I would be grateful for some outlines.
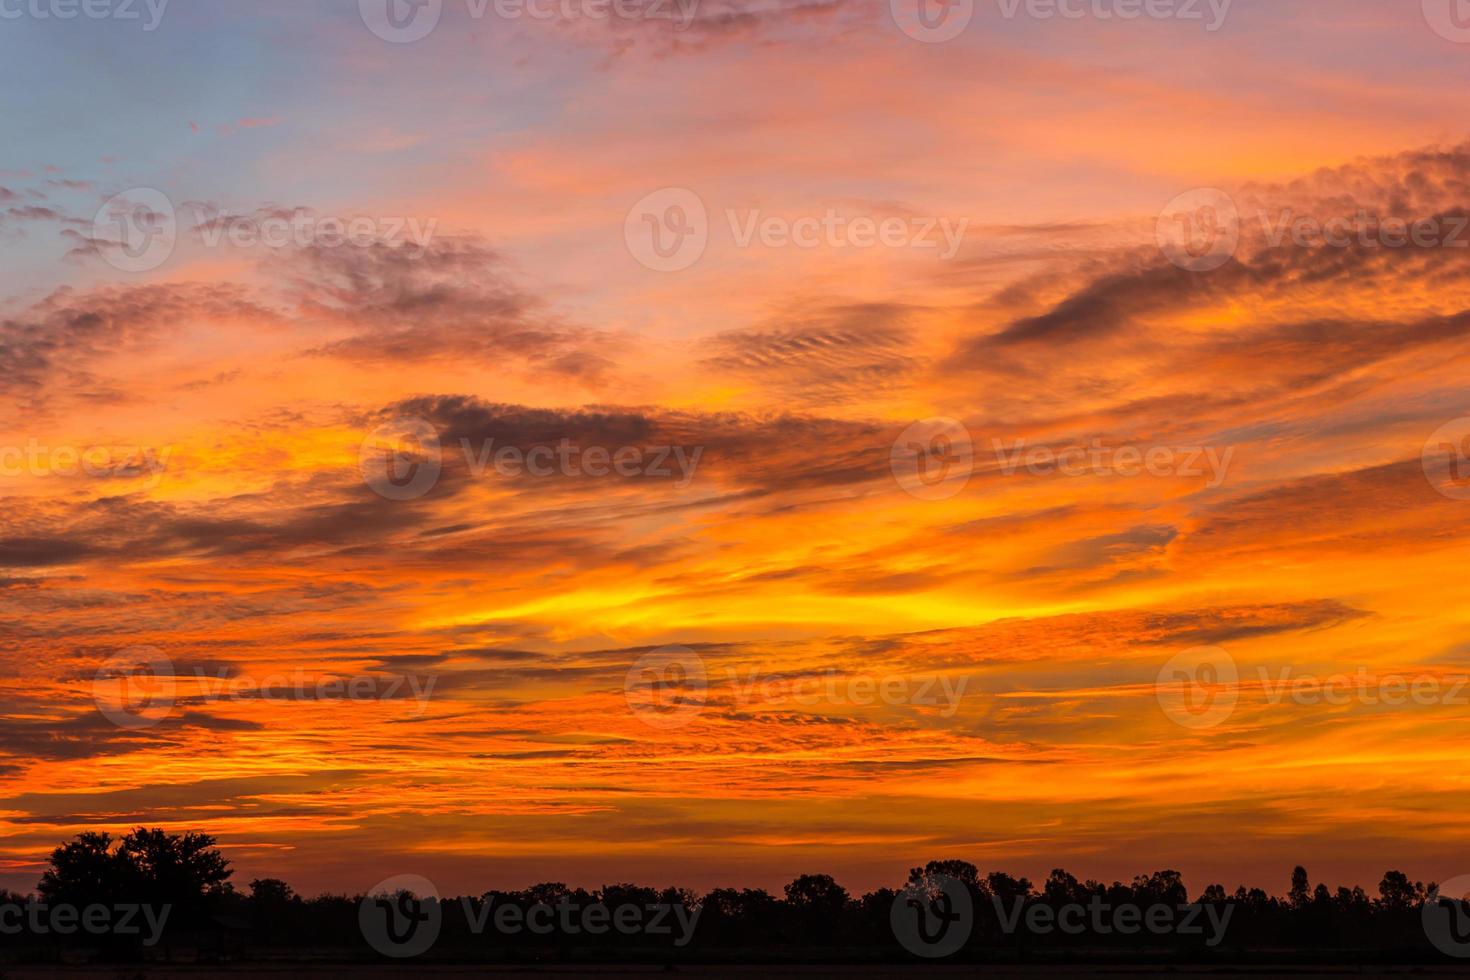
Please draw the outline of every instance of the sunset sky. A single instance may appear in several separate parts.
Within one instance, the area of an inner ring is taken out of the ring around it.
[[[447,0],[424,38],[383,38],[369,0],[135,0],[137,16],[60,18],[0,3],[0,496],[0,886],[29,891],[54,845],[82,830],[156,826],[213,833],[245,883],[280,876],[303,892],[364,890],[391,874],[421,873],[448,895],[543,882],[766,886],[822,870],[857,892],[901,882],[911,866],[945,857],[1042,879],[1053,866],[1106,881],[1174,867],[1196,893],[1212,882],[1284,890],[1293,863],[1328,883],[1373,886],[1390,865],[1428,882],[1468,872],[1470,610],[1463,568],[1470,490],[1445,445],[1470,449],[1470,37],[1435,0],[1239,0],[1201,18],[1100,16],[1126,0],[1072,2],[1073,18],[982,0],[953,39],[924,38],[908,0],[670,0],[666,17],[590,17],[596,0],[557,0],[546,19]],[[1216,716],[1180,710],[1165,680],[1204,657],[1239,674]],[[1427,697],[1312,699],[1271,685],[1299,677],[1419,681]],[[1218,263],[1171,246],[1180,213],[1239,237]],[[565,445],[590,464],[541,476],[494,459]],[[1293,222],[1364,219],[1348,239],[1293,235]],[[704,676],[684,689],[641,685],[672,660]],[[136,680],[117,676],[152,663],[148,710],[130,715]],[[1428,222],[1438,237],[1390,244],[1388,224]]]

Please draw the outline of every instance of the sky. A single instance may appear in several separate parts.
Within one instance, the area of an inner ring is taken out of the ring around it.
[[[901,882],[911,866],[949,857],[1041,880],[1054,866],[1106,881],[1177,868],[1195,893],[1214,882],[1284,891],[1294,863],[1331,885],[1374,885],[1390,865],[1426,881],[1465,873],[1470,654],[1460,562],[1470,505],[1469,27],[1450,0],[1060,0],[494,0],[0,1],[0,657],[0,887],[32,889],[53,846],[83,830],[154,826],[211,833],[247,881],[281,876],[303,892],[362,892],[392,874],[424,874],[446,895],[551,882],[768,887],[820,870],[857,892]]]

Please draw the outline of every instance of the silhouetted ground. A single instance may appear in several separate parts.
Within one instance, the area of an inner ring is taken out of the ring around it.
[[[684,980],[850,980],[895,980],[913,976],[940,978],[983,977],[1004,980],[1044,980],[1049,977],[1099,977],[1170,976],[1194,980],[1267,980],[1321,977],[1397,976],[1407,978],[1470,977],[1470,965],[1368,966],[1155,967],[1127,965],[1101,967],[1059,966],[1034,967],[911,965],[889,966],[802,966],[798,967],[682,966],[672,970],[661,966],[550,966],[534,968],[489,968],[477,966],[434,966],[410,964],[404,966],[328,965],[307,967],[285,963],[277,966],[148,968],[144,970],[50,967],[6,968],[3,980],[200,980],[268,978],[272,980],[301,976],[336,978],[410,976],[459,977],[488,977],[494,980],[569,980],[589,976],[642,980],[660,977]]]
[[[554,882],[460,898],[420,898],[387,879],[367,895],[300,897],[281,879],[254,879],[248,896],[231,886],[229,863],[208,835],[139,828],[117,841],[106,833],[85,833],[56,849],[34,897],[0,893],[0,980],[25,977],[167,978],[423,976],[515,978],[640,977],[735,978],[1011,977],[1166,975],[1185,978],[1390,976],[1470,978],[1470,963],[1448,958],[1470,951],[1470,886],[1453,878],[1450,896],[1392,869],[1383,875],[1374,898],[1363,888],[1312,886],[1305,867],[1294,867],[1285,899],[1257,889],[1209,884],[1192,903],[1180,872],[1165,870],[1107,884],[1054,870],[1040,886],[1002,872],[983,874],[970,862],[946,859],[912,869],[902,890],[881,888],[856,898],[828,874],[804,874],[784,887],[782,898],[760,889],[717,888],[702,897],[687,889],[612,884],[590,891]],[[914,958],[926,952],[951,954],[939,962]],[[387,960],[394,951],[419,959]]]

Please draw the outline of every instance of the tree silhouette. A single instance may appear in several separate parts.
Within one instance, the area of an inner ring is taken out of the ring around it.
[[[254,880],[250,883],[252,900],[262,905],[271,907],[286,906],[300,900],[291,887],[282,879],[268,878]]]
[[[1292,872],[1291,883],[1288,893],[1288,898],[1293,908],[1303,909],[1308,903],[1309,882],[1308,874],[1304,867],[1296,866]]]
[[[38,891],[42,898],[53,904],[67,903],[77,905],[98,902],[113,903],[135,894],[138,886],[137,869],[115,845],[113,838],[108,833],[84,832],[73,841],[57,847],[51,854],[50,867],[43,875],[38,885]]]
[[[1426,891],[1425,886],[1419,882],[1412,882],[1401,872],[1394,870],[1386,873],[1379,886],[1379,890],[1382,902],[1388,909],[1401,910],[1417,907],[1423,902]]]
[[[1043,896],[1049,905],[1058,906],[1078,901],[1084,896],[1085,890],[1075,877],[1062,869],[1053,869],[1043,885]]]
[[[274,878],[254,879],[250,884],[249,920],[258,941],[267,944],[277,943],[302,935],[301,924],[304,915],[304,902],[284,880]]]
[[[793,922],[800,931],[819,940],[828,941],[836,935],[851,900],[848,892],[828,874],[801,875],[785,886],[786,901],[794,914]]]
[[[836,914],[842,911],[850,899],[848,892],[829,875],[802,875],[784,887],[787,900],[795,909],[803,911],[815,911],[827,914]]]
[[[1176,906],[1187,902],[1187,891],[1180,873],[1172,870],[1164,870],[1145,876],[1138,876],[1134,879],[1133,888],[1139,904],[1147,905],[1156,903]]]
[[[233,873],[228,862],[216,848],[214,837],[199,833],[169,834],[160,829],[139,828],[122,839],[119,852],[133,867],[141,883],[143,900],[186,907],[196,906],[206,897],[219,891]]]
[[[918,883],[928,878],[941,875],[954,879],[975,888],[980,887],[980,876],[977,867],[972,863],[961,860],[929,861],[924,867],[911,869],[909,877],[909,883]]]
[[[1152,962],[1165,953],[1189,962],[1264,962],[1286,951],[1302,962],[1431,962],[1444,960],[1420,923],[1433,889],[1395,870],[1384,874],[1375,899],[1361,888],[1313,886],[1304,867],[1293,868],[1287,893],[1279,898],[1261,889],[1210,884],[1190,903],[1181,873],[1165,869],[1118,882],[1084,881],[1057,867],[1039,884],[999,871],[983,873],[971,862],[948,858],[911,869],[907,882],[933,895],[951,879],[970,891],[964,943],[952,956],[955,963],[1025,962]],[[487,891],[472,899],[441,901],[444,926],[433,955],[475,963],[512,961],[647,962],[648,955],[691,963],[784,962],[912,962],[915,951],[903,945],[893,926],[893,910],[912,897],[909,892],[881,887],[855,898],[829,874],[802,874],[785,886],[783,899],[759,889],[718,888],[701,897],[687,890],[617,883],[591,891],[549,881],[517,891]],[[277,963],[297,952],[308,959],[330,949],[355,957],[376,956],[360,927],[360,906],[369,896],[323,895],[305,901],[281,878],[255,878],[246,896],[230,888],[231,868],[209,835],[140,828],[118,840],[105,833],[84,833],[56,848],[37,888],[45,901],[85,907],[99,903],[150,903],[171,905],[166,942],[224,957],[266,950]],[[580,931],[557,924],[550,932],[485,935],[485,902],[527,910],[537,905],[639,909],[679,905],[699,923],[681,946],[654,934]],[[1061,922],[1063,906],[1146,909],[1211,905],[1212,917],[1197,907],[1191,921],[1229,923],[1228,943],[1206,945],[1202,936],[1134,929],[1033,930],[1025,925],[1041,905],[1051,907],[1037,921]],[[53,933],[26,939],[49,948],[53,963],[57,946],[80,945],[135,961],[148,954],[137,945]],[[0,901],[24,902],[24,897],[0,895]]]
[[[228,862],[216,848],[213,836],[196,833],[173,835],[159,829],[138,828],[116,842],[108,833],[85,833],[53,850],[49,868],[38,883],[38,892],[48,903],[83,907],[99,903],[168,906],[172,925],[194,927],[209,914],[212,901],[223,896],[232,872]]]

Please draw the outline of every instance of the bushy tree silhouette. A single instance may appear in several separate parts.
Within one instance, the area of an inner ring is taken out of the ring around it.
[[[249,919],[253,933],[258,941],[268,944],[277,943],[294,939],[301,935],[305,917],[304,902],[284,880],[274,878],[254,879],[250,884]]]
[[[793,914],[793,922],[800,933],[820,941],[831,941],[839,931],[851,900],[849,893],[828,874],[801,875],[785,886],[786,902]]]
[[[214,837],[200,833],[170,834],[160,829],[139,828],[122,839],[118,853],[132,868],[138,882],[142,901],[171,904],[183,908],[198,907],[206,897],[217,894],[233,874],[228,862],[216,848]]]
[[[1416,907],[1423,902],[1426,891],[1425,886],[1419,882],[1412,882],[1401,872],[1394,870],[1386,873],[1379,886],[1379,891],[1383,905],[1390,909],[1401,910]]]
[[[945,876],[976,888],[980,887],[980,876],[978,868],[970,862],[959,860],[929,861],[924,867],[911,869],[908,882],[912,884],[937,876]]]
[[[107,833],[85,832],[72,841],[57,847],[51,854],[50,867],[43,875],[38,885],[38,892],[43,899],[52,904],[116,903],[136,894],[139,882],[136,868],[114,843],[114,839]]]
[[[215,838],[201,833],[170,834],[161,829],[137,828],[116,842],[108,833],[85,833],[53,850],[49,867],[38,884],[39,895],[49,903],[83,907],[94,904],[131,904],[169,907],[173,926],[194,928],[210,914],[212,903],[226,894],[228,880],[233,873],[228,862],[215,846]]]

